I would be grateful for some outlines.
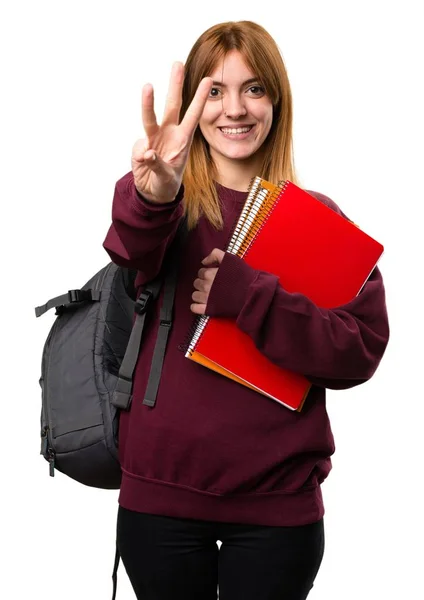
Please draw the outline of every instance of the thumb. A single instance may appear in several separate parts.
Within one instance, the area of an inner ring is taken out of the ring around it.
[[[205,266],[209,266],[215,264],[221,264],[222,261],[225,254],[225,252],[219,249],[215,248],[207,257],[202,260],[202,264]]]

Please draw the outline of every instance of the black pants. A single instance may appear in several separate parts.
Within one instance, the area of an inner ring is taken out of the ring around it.
[[[117,538],[122,560],[138,600],[217,600],[217,588],[219,588],[219,600],[306,600],[321,563],[324,551],[324,529],[323,520],[308,525],[293,527],[275,527],[183,519],[134,512],[120,507],[118,514]],[[217,539],[223,542],[220,549],[217,545]]]

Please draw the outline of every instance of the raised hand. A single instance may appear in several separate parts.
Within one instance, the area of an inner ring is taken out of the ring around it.
[[[149,83],[143,87],[142,98],[142,117],[146,138],[138,140],[133,147],[132,156],[132,168],[135,185],[139,193],[149,201],[157,203],[168,203],[173,201],[181,185],[184,170],[188,157],[194,133],[198,124],[211,89],[213,80],[209,77],[202,79],[191,103],[182,121],[178,123],[182,100],[182,93],[184,77],[184,67],[182,63],[175,62],[172,69],[167,99],[162,122],[158,125],[154,109],[154,97],[153,88]]]

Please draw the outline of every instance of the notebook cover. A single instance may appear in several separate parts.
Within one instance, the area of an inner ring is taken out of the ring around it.
[[[286,291],[304,294],[320,307],[331,308],[347,303],[359,293],[383,252],[383,246],[352,223],[291,182],[287,182],[266,221],[242,258],[254,268],[272,273],[279,277],[280,284]],[[210,318],[207,323],[191,358],[200,362],[200,356],[217,366],[223,373],[227,372],[260,392],[294,410],[300,410],[311,384],[302,376],[278,367],[257,350],[251,338],[240,330],[233,319]]]

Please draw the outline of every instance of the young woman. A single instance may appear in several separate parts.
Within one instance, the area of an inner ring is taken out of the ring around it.
[[[363,383],[373,375],[383,355],[389,334],[381,272],[376,267],[360,294],[348,304],[329,310],[315,305],[305,296],[286,292],[273,274],[253,269],[241,259],[223,251],[245,200],[251,178],[257,175],[275,183],[284,178],[296,183],[292,157],[292,103],[289,83],[281,55],[270,34],[252,21],[215,25],[196,41],[185,65],[174,63],[164,116],[160,126],[156,120],[152,86],[144,86],[142,101],[143,124],[146,137],[135,144],[132,155],[132,171],[116,183],[111,226],[103,246],[116,264],[138,269],[137,287],[157,276],[184,213],[190,230],[181,252],[173,325],[169,338],[155,407],[142,404],[159,324],[160,297],[156,304],[145,333],[135,373],[131,409],[120,418],[120,455],[123,473],[118,516],[118,547],[138,599],[147,600],[216,600],[218,586],[220,600],[303,600],[308,596],[324,553],[322,483],[330,472],[334,444],[325,404],[325,388],[344,389]],[[281,367],[304,374],[313,384],[301,412],[294,412],[265,397],[185,358],[182,346],[197,314],[233,318],[264,355]],[[340,209],[325,195],[309,192],[339,213]]]

